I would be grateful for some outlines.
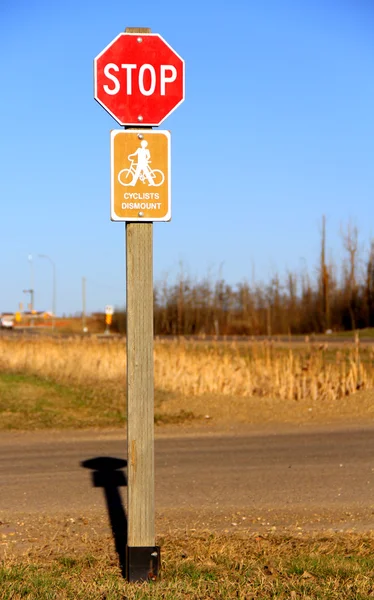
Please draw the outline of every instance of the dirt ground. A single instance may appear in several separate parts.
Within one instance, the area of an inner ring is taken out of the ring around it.
[[[275,431],[289,425],[300,427],[307,425],[317,426],[324,425],[345,425],[374,423],[374,390],[364,390],[344,398],[326,401],[308,399],[307,401],[287,400],[277,398],[257,397],[249,398],[218,396],[190,397],[183,407],[184,411],[191,411],[197,418],[194,424],[197,428],[202,428],[202,421],[209,422],[212,430],[216,429],[220,431],[228,430],[233,431],[245,424],[251,424],[261,428],[271,426]],[[156,410],[163,415],[174,415],[179,413],[181,409],[181,398],[176,395],[161,401]],[[194,425],[189,422],[187,429]]]
[[[157,543],[162,546],[164,537],[178,539],[199,535],[216,534],[245,539],[292,538],[304,539],[317,538],[322,534],[328,536],[347,534],[352,535],[368,533],[367,528],[361,526],[362,513],[358,519],[354,513],[349,513],[345,518],[336,516],[333,511],[309,515],[300,513],[295,524],[294,515],[265,510],[260,517],[250,518],[240,511],[218,515],[206,511],[197,516],[196,512],[188,513],[176,510],[166,513],[157,513]],[[106,515],[91,514],[89,510],[85,516],[72,517],[67,514],[63,516],[31,515],[23,513],[13,514],[10,519],[0,522],[0,558],[16,556],[28,556],[34,558],[63,555],[73,556],[91,552],[90,548],[110,547],[114,551],[114,539]],[[367,510],[367,517],[372,520],[372,510]],[[330,521],[330,525],[326,526],[326,521]]]

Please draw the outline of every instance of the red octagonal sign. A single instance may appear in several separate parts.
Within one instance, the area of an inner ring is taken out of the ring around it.
[[[184,101],[184,61],[167,43],[159,34],[143,34],[121,33],[94,59],[94,81],[95,86],[94,97],[121,125],[132,125],[157,126]]]

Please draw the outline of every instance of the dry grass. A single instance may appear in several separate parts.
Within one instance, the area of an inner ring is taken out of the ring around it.
[[[370,347],[360,351],[359,346],[330,351],[326,345],[320,347],[306,346],[302,349],[284,349],[265,343],[241,344],[207,344],[179,341],[157,341],[155,345],[154,357],[155,371],[155,386],[157,390],[192,397],[213,395],[248,398],[255,397],[270,397],[288,400],[334,400],[348,396],[359,390],[374,388],[373,364],[374,349]],[[33,340],[0,339],[0,371],[4,373],[22,373],[49,379],[65,385],[94,386],[101,384],[124,387],[126,368],[126,353],[123,341],[106,341],[74,338],[63,340],[42,338]]]
[[[156,599],[173,600],[226,600],[233,599],[248,600],[276,598],[280,600],[298,599],[313,600],[326,598],[340,600],[361,600],[374,597],[373,580],[373,540],[371,536],[320,537],[307,539],[250,537],[243,539],[237,537],[219,536],[203,533],[176,538],[170,537],[160,540],[162,548],[162,577],[157,583],[128,584],[122,579],[112,541],[108,538],[85,543],[85,547],[78,550],[74,547],[62,552],[59,548],[59,536],[55,536],[52,544],[45,539],[42,552],[33,552],[26,557],[7,557],[0,565],[0,583],[3,600],[18,600],[22,598],[29,600],[136,600]]]

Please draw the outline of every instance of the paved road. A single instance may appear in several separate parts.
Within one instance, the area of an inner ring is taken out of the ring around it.
[[[207,516],[229,519],[237,510],[252,522],[263,520],[265,512],[268,526],[294,517],[295,523],[304,515],[307,521],[323,522],[322,514],[338,522],[361,523],[366,529],[374,526],[373,512],[374,508],[374,428],[365,430],[310,432],[286,434],[260,434],[250,433],[238,436],[180,437],[162,437],[156,440],[156,490],[157,510],[160,515],[186,515],[197,521]],[[106,512],[103,490],[92,486],[92,469],[82,468],[81,463],[98,456],[125,459],[125,443],[121,433],[98,434],[77,432],[73,434],[3,434],[0,443],[0,516],[21,512],[32,514],[81,514],[85,512]]]
[[[182,336],[183,340],[203,343],[215,341],[220,342],[240,342],[245,343],[269,341],[285,344],[305,344],[306,334],[291,337],[283,335],[271,336],[220,336],[207,335],[203,337],[201,336]],[[21,338],[31,339],[42,336],[51,337],[57,337],[61,339],[76,337],[77,338],[87,338],[87,334],[79,333],[63,333],[59,332],[55,334],[47,328],[26,328],[18,327],[12,330],[0,329],[0,337],[10,337],[14,339]],[[309,342],[319,344],[323,343],[336,344],[345,344],[349,343],[354,344],[355,340],[353,334],[348,337],[333,335],[309,334]],[[107,335],[103,334],[88,334],[89,337],[94,337],[106,341],[115,339],[124,340],[125,336],[118,334]],[[361,335],[359,339],[361,344],[374,344],[374,337]],[[156,336],[156,339],[170,341],[179,339],[179,336]]]

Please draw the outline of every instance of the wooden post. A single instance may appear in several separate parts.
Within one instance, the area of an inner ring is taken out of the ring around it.
[[[159,549],[155,545],[154,466],[154,408],[153,343],[153,223],[129,222],[126,227],[127,337],[127,407],[128,505],[127,578],[130,582],[157,578],[159,566]],[[150,28],[127,28],[126,33],[151,33]]]
[[[153,223],[126,223],[127,291],[127,391],[128,487],[128,546],[151,546],[155,544],[154,521],[154,407],[153,370],[153,255],[152,250],[153,236]]]

